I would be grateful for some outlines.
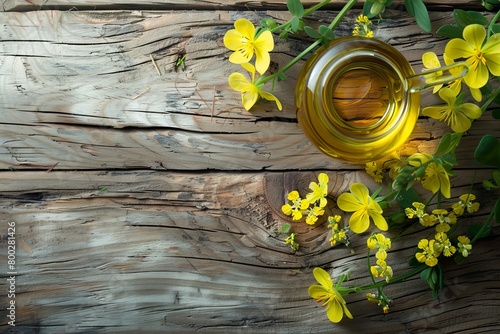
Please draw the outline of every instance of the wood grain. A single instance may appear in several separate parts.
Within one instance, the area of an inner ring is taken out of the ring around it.
[[[394,299],[390,314],[384,316],[378,307],[366,301],[363,294],[347,296],[349,306],[356,319],[334,327],[324,316],[324,310],[307,295],[307,287],[315,282],[310,272],[314,266],[327,267],[335,277],[348,270],[359,285],[367,282],[364,238],[352,238],[353,252],[345,248],[328,246],[328,228],[323,225],[311,227],[294,222],[301,248],[294,254],[275,231],[286,220],[274,213],[291,187],[302,187],[317,175],[311,172],[281,173],[218,173],[202,174],[149,171],[123,172],[2,172],[0,176],[3,219],[16,222],[16,234],[26,247],[18,250],[17,309],[17,324],[28,333],[37,331],[59,333],[95,332],[104,333],[118,331],[128,333],[147,328],[148,332],[267,333],[302,333],[309,327],[313,333],[334,330],[340,333],[365,331],[394,333],[438,330],[445,333],[475,331],[479,326],[491,332],[499,328],[496,318],[499,302],[491,297],[500,281],[500,256],[495,252],[498,235],[477,243],[470,259],[457,270],[452,261],[445,263],[446,285],[439,300],[433,300],[425,283],[416,277],[387,288],[386,292]],[[388,258],[393,264],[396,274],[407,268],[403,259],[409,257],[422,234],[416,233],[396,243]],[[330,172],[330,195],[336,197],[354,181],[374,186],[364,173]],[[453,198],[467,189],[471,171],[454,180]],[[472,223],[482,221],[493,202],[485,196],[478,196],[485,209],[470,218]]]
[[[294,83],[300,69],[300,63],[288,72],[289,79],[278,86],[274,93],[283,101],[284,111],[277,111],[272,104],[261,102],[250,113],[241,108],[240,94],[228,88],[227,77],[239,68],[227,61],[228,54],[222,43],[222,37],[235,18],[244,16],[257,22],[265,13],[282,20],[281,12],[245,13],[217,11],[163,12],[77,12],[42,11],[25,13],[0,13],[5,22],[3,35],[8,37],[1,45],[0,80],[4,93],[0,102],[0,123],[2,127],[0,153],[0,168],[41,169],[55,168],[61,170],[107,168],[113,169],[140,168],[179,170],[241,170],[323,169],[353,168],[353,166],[330,159],[310,144],[297,124],[293,99]],[[394,45],[420,70],[420,55],[430,49],[444,49],[444,40],[422,32],[412,25],[412,18],[399,18],[396,25],[389,14],[376,33],[377,37]],[[443,133],[450,129],[444,124],[422,117],[403,153],[409,154],[417,151],[432,152]],[[490,119],[487,117],[475,123],[460,149],[463,167],[474,167],[472,151],[483,134],[488,131],[495,135],[500,135],[498,128],[490,129]],[[272,56],[282,65],[299,53],[302,40],[279,41]],[[432,14],[435,27],[451,20],[451,12]],[[423,92],[422,106],[438,102],[429,92]],[[339,29],[340,33],[349,34],[355,14]],[[187,55],[185,72],[175,66],[180,55]],[[312,17],[312,24],[328,19],[330,13],[324,12]],[[393,17],[401,16],[401,12],[394,12]]]
[[[470,258],[458,268],[452,261],[444,261],[445,287],[438,300],[433,300],[426,284],[416,276],[385,290],[394,301],[387,316],[360,294],[345,297],[356,320],[335,325],[328,321],[321,306],[307,295],[308,286],[315,283],[311,269],[321,265],[337,279],[342,272],[352,272],[348,285],[369,283],[364,238],[351,238],[353,250],[329,246],[329,232],[323,220],[315,226],[293,223],[301,248],[294,254],[277,231],[289,219],[279,211],[289,190],[305,190],[321,170],[330,175],[330,196],[334,199],[354,182],[366,183],[373,192],[377,186],[359,166],[328,159],[308,142],[297,124],[293,99],[294,83],[303,62],[298,63],[274,92],[283,101],[284,111],[276,111],[273,105],[261,102],[250,113],[242,109],[239,94],[228,87],[227,76],[240,68],[230,63],[221,39],[237,18],[244,17],[256,22],[267,15],[283,22],[286,1],[162,0],[153,2],[5,0],[0,8],[0,265],[0,280],[6,281],[7,222],[16,222],[16,329],[7,325],[5,293],[0,294],[0,332],[15,333],[310,333],[457,333],[498,332],[500,265],[498,225],[490,237],[475,244]],[[489,115],[475,122],[460,144],[458,173],[452,180],[452,202],[472,187],[482,207],[477,215],[466,217],[466,223],[484,223],[499,194],[486,192],[479,185],[492,171],[478,167],[473,158],[474,147],[485,132],[500,137],[500,131]],[[419,72],[422,52],[443,50],[446,40],[431,33],[423,33],[396,1],[376,30],[376,37],[398,48]],[[402,153],[432,152],[448,126],[422,116]],[[416,231],[395,243],[388,256],[396,275],[404,271],[423,232]],[[302,35],[278,42],[272,56],[278,68],[300,53],[308,41]],[[433,29],[452,21],[451,4],[442,0],[429,0]],[[343,1],[333,0],[331,8],[308,17],[308,24],[315,26],[331,21]],[[350,13],[337,32],[338,36],[350,34],[359,9]],[[453,3],[462,8],[479,8],[479,1],[461,0]],[[438,102],[429,92],[422,93],[422,106]],[[178,58],[186,55],[185,69],[175,66]]]
[[[97,9],[101,10],[116,9],[144,9],[167,10],[174,9],[178,10],[187,9],[226,9],[242,9],[246,10],[259,9],[286,9],[286,0],[254,1],[207,0],[167,0],[143,1],[140,2],[127,0],[118,1],[86,0],[56,0],[52,1],[42,0],[4,0],[3,5],[0,10],[7,11],[24,11],[49,10],[53,9],[62,10],[82,10],[89,9],[93,10]],[[469,0],[457,0],[450,4],[450,2],[442,0],[426,0],[425,3],[429,9],[451,9],[455,6],[483,9],[479,1]],[[331,0],[330,4],[325,8],[339,8],[345,4],[346,0]],[[320,0],[301,0],[305,7],[309,7],[318,3]],[[400,0],[396,0],[392,7],[402,7],[404,2]],[[360,0],[358,6],[360,6],[366,1]]]

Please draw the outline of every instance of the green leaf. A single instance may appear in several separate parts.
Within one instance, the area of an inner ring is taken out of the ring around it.
[[[462,29],[471,24],[479,24],[483,26],[487,26],[489,22],[481,13],[473,11],[466,11],[459,9],[455,9],[453,13],[454,15],[455,20],[457,24],[458,28]]]
[[[397,195],[396,200],[402,209],[403,208],[407,208],[412,207],[412,203],[417,202],[421,202],[421,200],[417,192],[412,188],[408,189],[399,191]]]
[[[500,224],[500,198],[498,198],[495,205],[493,210],[494,214],[494,216],[496,224]]]
[[[300,0],[287,0],[287,5],[288,9],[292,15],[298,18],[302,18],[304,14],[304,8]]]
[[[295,16],[294,16],[291,21],[291,28],[292,32],[297,32],[299,28],[300,21],[299,17]]]
[[[485,26],[489,24],[489,22],[488,20],[482,13],[474,11],[468,11],[466,12],[471,22],[471,23],[480,25]]]
[[[500,33],[500,24],[493,24],[491,27],[492,32],[495,33]]]
[[[422,280],[427,281],[431,276],[432,272],[432,268],[430,267],[427,268],[422,271],[420,276]]]
[[[304,30],[308,36],[314,39],[319,39],[321,36],[315,29],[309,26],[305,26],[304,29]]]
[[[421,29],[427,32],[430,32],[432,28],[430,18],[426,7],[422,0],[405,0],[405,4],[407,11],[410,15],[415,17],[417,22]]]
[[[460,133],[445,133],[441,139],[435,153],[435,155],[440,155],[447,154],[454,151],[454,150],[460,142],[462,134]]]
[[[472,237],[477,239],[484,238],[489,236],[491,231],[491,227],[488,225],[485,226],[482,224],[474,224],[476,225],[471,225],[469,228],[469,233]]]
[[[490,134],[486,134],[488,135],[483,136],[475,150],[474,155],[475,159],[480,163],[484,165],[491,166],[498,168],[500,168],[500,141],[494,136]]]
[[[430,18],[424,3],[420,0],[414,0],[415,10],[415,18],[417,19],[417,23],[420,28],[422,28],[422,30],[426,32],[430,32],[432,28],[431,23],[431,18]]]
[[[415,15],[415,11],[414,6],[412,0],[405,0],[405,7],[409,15],[414,17]]]
[[[288,234],[290,232],[291,228],[291,224],[287,223],[283,223],[285,224],[282,224],[281,228],[281,232],[285,234]]]
[[[363,15],[369,17],[367,18],[372,18],[376,15],[371,14],[371,9],[373,5],[373,2],[367,1],[365,1],[364,4],[362,13]]]
[[[492,111],[492,116],[496,119],[500,119],[500,109],[496,109]]]
[[[436,34],[451,39],[458,38],[462,38],[463,32],[463,30],[454,25],[446,24],[439,28],[436,32]]]

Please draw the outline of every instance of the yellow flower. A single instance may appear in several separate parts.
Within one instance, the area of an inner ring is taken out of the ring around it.
[[[295,240],[296,232],[292,233],[285,239],[285,243],[290,245],[290,246],[293,251],[297,251],[298,250],[300,246]]]
[[[429,215],[429,214],[425,212],[425,205],[422,203],[417,202],[413,202],[412,204],[415,209],[411,208],[405,208],[405,213],[407,217],[411,219],[415,218],[419,218],[419,223],[423,226],[432,226],[435,224],[436,220],[435,216]]]
[[[500,33],[494,34],[484,43],[486,36],[486,32],[484,27],[478,24],[472,24],[465,27],[463,31],[463,39],[456,38],[449,41],[445,48],[445,54],[455,60],[462,58],[466,59],[466,62],[469,66],[469,70],[464,78],[464,82],[471,88],[480,88],[487,84],[489,77],[489,71],[495,76],[500,76]]]
[[[303,217],[303,212],[309,207],[309,203],[306,199],[301,199],[298,192],[294,190],[288,194],[287,199],[293,203],[291,204],[287,203],[282,206],[282,212],[286,215],[291,215],[293,220],[299,220]]]
[[[259,83],[255,81],[255,68],[253,65],[246,63],[248,64],[241,64],[245,69],[251,73],[252,80],[250,82],[240,73],[235,72],[230,75],[228,79],[229,84],[231,88],[242,93],[242,105],[246,110],[250,110],[260,97],[261,97],[269,101],[274,101],[276,104],[279,110],[282,110],[282,105],[280,101],[272,94],[268,92],[262,90],[264,83]]]
[[[353,319],[352,315],[346,306],[346,302],[342,296],[334,286],[330,276],[326,271],[320,268],[314,268],[313,273],[314,277],[320,285],[313,285],[309,287],[308,292],[310,296],[319,302],[323,302],[322,306],[328,305],[326,311],[329,320],[337,324],[343,317],[344,313],[348,318]]]
[[[472,248],[472,246],[468,237],[464,236],[459,236],[458,238],[458,242],[457,247],[458,245],[458,250],[462,255],[464,258],[468,256]]]
[[[383,170],[381,165],[376,162],[367,162],[365,166],[365,170],[369,176],[370,175],[377,183],[382,183],[383,179]]]
[[[385,219],[382,215],[383,211],[379,204],[369,196],[368,188],[364,184],[354,183],[350,187],[350,193],[344,193],[339,196],[337,200],[337,204],[340,209],[346,212],[354,212],[349,219],[349,225],[351,230],[356,233],[361,233],[367,230],[369,226],[371,218],[379,229],[385,231],[388,229],[388,225]]]
[[[433,214],[436,218],[437,223],[438,223],[435,228],[437,233],[442,232],[448,232],[450,229],[450,225],[451,225],[455,224],[457,220],[456,215],[452,212],[448,213],[448,211],[443,209],[434,209],[432,212]]]
[[[370,38],[374,37],[373,36],[373,32],[370,27],[372,23],[367,16],[365,16],[361,14],[357,17],[355,26],[352,33],[353,36],[360,36]]]
[[[367,240],[367,247],[370,249],[384,250],[383,251],[390,249],[392,244],[391,239],[386,237],[381,233],[375,233],[377,234],[372,234]]]
[[[324,209],[318,206],[315,206],[308,210],[307,211],[306,223],[309,225],[313,225],[318,219],[318,217],[324,214]]]
[[[450,198],[451,194],[449,177],[447,172],[442,165],[435,162],[430,162],[427,166],[425,170],[425,174],[421,180],[422,186],[426,189],[431,191],[435,193],[440,190],[444,197]]]
[[[424,67],[428,70],[432,70],[441,67],[441,64],[437,56],[434,52],[427,52],[422,55],[422,60]],[[426,83],[432,83],[434,79],[440,80],[438,78],[442,75],[442,71],[438,71],[438,72],[431,74],[427,76]],[[438,85],[434,86],[433,91],[434,95],[436,93],[442,88],[443,84]]]
[[[256,30],[253,24],[247,19],[242,18],[235,21],[234,25],[235,29],[228,30],[223,39],[225,45],[229,50],[234,51],[229,58],[229,61],[236,64],[248,63],[252,58],[255,53],[256,59],[255,63],[258,73],[263,74],[268,69],[270,62],[270,57],[269,52],[273,50],[274,46],[274,40],[271,32],[267,30],[263,31],[256,36],[255,33]]]
[[[453,255],[456,251],[456,248],[453,246],[448,238],[447,234],[443,232],[440,232],[435,235],[436,244],[439,244],[439,248],[444,256],[449,257]]]
[[[450,88],[445,87],[439,91],[439,95],[448,105],[432,106],[426,107],[422,110],[422,114],[443,122],[446,122],[454,132],[466,132],[471,126],[471,119],[478,119],[482,114],[481,108],[475,104],[471,103],[463,103],[461,104],[457,103],[457,99],[454,91]]]
[[[453,212],[457,215],[462,215],[466,208],[469,213],[473,213],[478,211],[480,206],[481,205],[477,202],[472,203],[476,198],[474,194],[464,194],[459,197],[460,201],[452,205]]]
[[[312,192],[306,195],[306,199],[311,203],[319,202],[319,207],[324,208],[328,202],[326,198],[328,191],[328,183],[329,179],[328,175],[324,173],[320,173],[318,176],[318,183],[312,182],[308,185]]]
[[[433,240],[422,239],[418,244],[418,248],[423,251],[415,253],[416,259],[420,262],[425,264],[430,267],[434,266],[438,263],[439,249],[438,245],[435,245],[436,240],[432,239]]]

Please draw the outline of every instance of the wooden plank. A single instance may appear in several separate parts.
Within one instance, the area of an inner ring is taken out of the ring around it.
[[[175,9],[179,10],[184,9],[241,9],[245,10],[252,9],[286,9],[286,0],[254,1],[209,0],[169,0],[143,1],[140,2],[127,0],[117,1],[87,0],[71,0],[73,1],[61,0],[50,1],[44,0],[5,0],[0,10],[7,11],[25,11],[48,10],[88,10],[97,9],[101,10],[112,9],[149,9],[162,10]],[[456,0],[451,5],[449,1],[441,0],[425,0],[426,5],[429,9],[444,8],[449,9],[456,6],[474,8],[483,8],[478,1],[470,0]],[[346,0],[331,0],[330,4],[325,8],[339,8],[345,4]],[[320,2],[319,0],[301,0],[305,7],[310,7]],[[404,1],[396,1],[392,7],[401,7]],[[366,1],[360,0],[358,6],[360,6]]]
[[[2,208],[1,249],[6,249],[6,221],[16,221],[16,236],[18,243],[16,293],[16,328],[23,333],[48,332],[54,333],[107,332],[135,333],[147,328],[149,333],[165,332],[190,333],[197,331],[211,333],[247,332],[258,333],[303,333],[308,331],[349,333],[376,330],[389,333],[414,332],[494,332],[500,329],[497,318],[500,301],[495,296],[500,276],[500,259],[496,247],[499,241],[498,232],[475,245],[470,259],[457,269],[452,261],[444,263],[446,285],[438,301],[433,300],[426,284],[417,277],[385,289],[394,302],[388,315],[383,315],[381,309],[367,301],[362,293],[346,297],[355,321],[346,321],[337,326],[330,323],[319,305],[307,295],[307,287],[315,282],[310,272],[315,265],[330,268],[335,277],[349,269],[352,278],[347,282],[368,283],[364,238],[351,238],[353,251],[340,247],[329,247],[328,230],[324,224],[312,227],[294,223],[302,249],[294,254],[275,231],[285,220],[278,212],[288,189],[305,187],[316,175],[310,172],[268,173],[214,173],[204,174],[143,171],[130,172],[0,172]],[[406,259],[412,254],[421,234],[415,233],[395,243],[388,256],[397,274],[406,269]],[[331,195],[335,197],[355,181],[376,187],[363,173],[329,172]],[[479,185],[473,189],[482,205],[481,211],[470,218],[471,222],[483,222],[494,201],[479,191]],[[466,191],[473,172],[463,172],[453,182],[453,198]],[[2,317],[0,330],[6,329],[6,318]],[[5,294],[0,297],[2,305],[6,298]]]
[[[325,156],[310,144],[296,122],[292,91],[301,63],[288,72],[289,79],[278,86],[274,93],[283,101],[284,109],[281,113],[270,104],[263,102],[250,112],[241,109],[240,94],[227,87],[227,76],[239,68],[227,61],[228,54],[222,43],[222,36],[236,18],[246,17],[256,22],[266,14],[282,20],[284,15],[279,12],[227,12],[223,11],[155,12],[82,12],[41,11],[25,13],[1,13],[4,40],[0,46],[0,80],[2,92],[0,120],[1,127],[0,169],[54,169],[137,168],[192,170],[209,169],[237,170],[288,169],[334,169],[357,168]],[[403,13],[395,10],[376,32],[377,37],[394,45],[420,70],[420,55],[429,49],[443,50],[445,41],[433,35],[425,34]],[[422,117],[403,152],[432,151],[443,132],[450,131],[446,125]],[[486,118],[475,123],[460,150],[464,167],[474,167],[472,152],[480,137],[487,131],[499,137],[500,130],[492,127],[490,119]],[[278,41],[273,56],[279,64],[284,64],[299,52],[305,41],[294,39],[289,41]],[[451,12],[432,12],[433,25],[437,27],[451,20]],[[349,34],[355,17],[354,12],[339,30],[341,34]],[[312,25],[331,18],[328,11],[312,16]],[[422,98],[424,106],[438,101],[425,91]],[[184,71],[175,66],[177,59],[186,54],[186,67]],[[160,70],[158,74],[151,57]]]

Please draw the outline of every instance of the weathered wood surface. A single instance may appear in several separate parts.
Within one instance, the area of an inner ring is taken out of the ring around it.
[[[240,108],[239,94],[228,89],[227,76],[239,67],[229,64],[221,37],[238,16],[257,21],[266,14],[285,20],[282,11],[228,11],[231,1],[160,1],[148,4],[102,2],[4,1],[0,19],[0,206],[2,249],[6,242],[6,221],[16,221],[18,246],[17,333],[136,333],[140,332],[283,333],[331,332],[402,333],[498,332],[500,266],[497,227],[493,236],[477,244],[470,259],[457,270],[450,261],[446,266],[446,287],[439,300],[433,300],[426,284],[417,277],[387,289],[395,302],[387,316],[360,294],[346,298],[356,320],[333,325],[325,318],[324,311],[307,294],[307,287],[315,282],[310,272],[315,265],[333,269],[335,276],[348,269],[357,280],[368,283],[363,240],[353,240],[355,254],[344,248],[330,248],[327,227],[296,225],[302,248],[294,255],[275,231],[287,219],[278,212],[288,190],[306,186],[318,170],[328,170],[333,197],[346,189],[351,182],[360,181],[376,188],[358,166],[338,162],[319,153],[306,139],[296,123],[292,94],[300,64],[288,73],[290,78],[275,90],[285,106],[282,112],[263,102],[251,113]],[[423,32],[402,11],[390,10],[376,35],[401,50],[418,71],[422,52],[443,49],[446,40]],[[500,129],[487,117],[475,122],[460,148],[460,170],[452,182],[454,198],[467,191],[470,180],[489,177],[489,170],[476,172],[471,152],[486,131],[500,137]],[[402,153],[431,152],[448,127],[423,117]],[[296,55],[304,44],[301,38],[278,43],[272,57],[281,65]],[[473,189],[483,208],[471,221],[483,222],[496,199],[476,185]],[[410,257],[420,236],[416,234],[391,250],[394,259]],[[238,8],[284,8],[285,0],[265,2],[234,2]],[[103,9],[136,8],[177,9],[172,11],[76,11],[80,5]],[[451,12],[431,12],[434,28],[451,21]],[[311,17],[311,25],[331,19],[334,12],[322,12]],[[339,29],[342,34],[350,34],[354,12]],[[176,59],[186,53],[186,70],[175,69]],[[423,94],[423,105],[436,101],[428,92]],[[0,331],[7,331],[5,313],[1,313]],[[403,261],[393,264],[396,273],[407,267]],[[194,4],[199,8],[219,10],[179,10]],[[75,6],[74,11],[40,10],[45,8],[68,9]],[[1,280],[6,276],[2,252]],[[161,71],[159,76],[151,60],[151,54]],[[428,2],[445,9],[443,1]],[[0,295],[2,312],[6,295]],[[477,2],[460,1],[467,6]]]
[[[256,110],[248,112],[241,108],[240,94],[227,88],[227,76],[240,68],[228,62],[228,54],[222,43],[222,36],[236,18],[244,16],[257,21],[266,13],[203,11],[158,13],[154,12],[78,12],[41,11],[25,13],[1,13],[3,21],[0,68],[0,83],[3,88],[0,119],[2,126],[0,154],[0,167],[21,169],[48,168],[57,164],[57,169],[142,168],[177,170],[222,169],[232,170],[249,169],[343,169],[352,167],[324,156],[306,140],[296,121],[293,100],[294,83],[300,69],[300,63],[288,72],[289,79],[277,88],[275,93],[284,103],[284,111],[278,112],[271,104],[261,103]],[[403,52],[419,71],[421,54],[430,49],[444,49],[444,39],[420,31],[411,18],[401,16],[401,12],[395,12],[381,25],[376,37],[389,42]],[[422,117],[406,148],[406,152],[431,151],[448,126]],[[489,129],[490,121],[486,118],[476,122],[461,147],[462,166],[473,167],[470,152],[487,130],[500,137],[500,129]],[[300,41],[278,42],[273,57],[283,65],[299,52]],[[435,27],[451,20],[451,12],[437,12],[432,15]],[[186,54],[186,71],[174,67],[178,57]],[[339,31],[349,35],[354,16]],[[428,92],[423,92],[423,105],[429,105],[433,100]],[[331,19],[332,13],[314,16],[317,21]],[[152,62],[151,54],[161,72],[159,76]],[[272,16],[283,19],[281,12],[270,12]]]
[[[0,9],[4,11],[22,11],[56,9],[58,10],[109,9],[131,9],[133,8],[162,10],[175,9],[260,9],[265,8],[286,9],[286,0],[254,1],[211,0],[167,0],[145,1],[140,2],[128,0],[114,1],[92,0],[17,0],[4,0]],[[441,0],[426,0],[425,3],[429,9],[449,9],[455,6],[461,6],[465,8],[481,8],[480,1],[472,0],[456,0],[452,2]],[[330,4],[324,8],[338,8],[347,2],[344,0],[332,0]],[[316,4],[320,1],[310,0],[303,0],[302,2],[306,8]],[[402,6],[405,1],[395,0],[394,5]],[[364,3],[364,0],[359,0],[360,4]]]
[[[353,238],[354,253],[343,247],[331,248],[328,244],[328,229],[323,226],[298,229],[302,248],[295,255],[275,232],[283,220],[277,212],[276,193],[303,187],[315,176],[313,172],[240,174],[234,173],[188,174],[151,171],[121,172],[72,172],[69,180],[67,172],[0,172],[3,219],[17,222],[19,276],[17,281],[18,325],[28,334],[39,329],[44,333],[134,332],[285,333],[355,332],[378,333],[454,332],[473,333],[499,331],[497,294],[500,275],[500,255],[497,251],[498,235],[478,244],[471,259],[456,271],[452,262],[445,264],[446,286],[439,300],[433,300],[426,284],[417,277],[386,289],[394,301],[389,315],[383,315],[378,307],[366,301],[362,294],[346,297],[356,320],[333,326],[326,318],[323,311],[307,294],[307,287],[315,282],[309,272],[312,267],[333,265],[335,276],[349,269],[358,283],[368,283],[364,238]],[[357,181],[373,185],[362,172],[330,172],[332,196],[345,191],[350,183]],[[396,274],[407,266],[396,258],[409,257],[420,235],[416,234],[395,244],[398,250],[389,253]],[[472,171],[455,182],[454,192],[460,193],[467,190]],[[480,195],[479,199],[486,208],[492,205],[491,198]],[[472,221],[483,221],[485,214],[473,216]]]

